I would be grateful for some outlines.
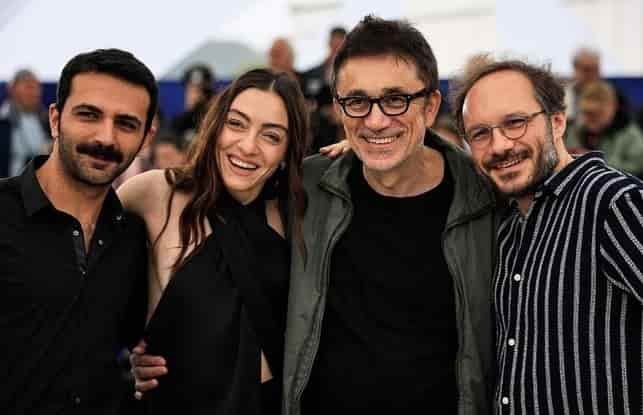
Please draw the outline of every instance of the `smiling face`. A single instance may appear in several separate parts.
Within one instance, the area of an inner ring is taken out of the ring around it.
[[[380,172],[391,172],[401,168],[410,160],[419,155],[423,144],[426,128],[432,125],[436,115],[440,100],[439,93],[435,92],[427,97],[422,97],[412,100],[407,111],[403,115],[389,116],[383,113],[377,104],[374,104],[369,115],[363,118],[348,117],[336,102],[336,111],[340,114],[347,138],[352,149],[364,164],[365,169]],[[379,97],[389,94],[413,94],[427,87],[419,78],[414,64],[391,55],[352,57],[347,60],[338,71],[337,82],[337,93],[338,97],[355,96]]]
[[[49,110],[50,124],[55,139],[52,157],[59,158],[66,172],[75,180],[90,186],[107,186],[128,167],[140,149],[145,139],[144,126],[150,100],[149,95],[144,87],[129,83],[109,75],[98,73],[80,73],[73,78],[70,92],[61,114],[53,103]]]
[[[471,147],[472,157],[480,171],[491,179],[501,193],[509,197],[521,198],[529,195],[555,171],[561,168],[560,158],[563,134],[565,127],[565,117],[563,113],[537,115],[528,123],[524,136],[515,140],[508,139],[497,128],[493,129],[492,136],[484,145]],[[529,79],[517,71],[503,70],[485,76],[476,82],[466,95],[463,107],[463,118],[465,131],[469,132],[482,125],[497,125],[515,116],[524,116],[543,110],[536,99],[534,90]]]
[[[266,182],[277,170],[284,159],[288,145],[288,118],[285,106],[281,98],[273,92],[250,88],[240,93],[232,102],[216,145],[217,162],[223,182],[231,196],[240,202],[245,204],[250,202],[258,196]]]

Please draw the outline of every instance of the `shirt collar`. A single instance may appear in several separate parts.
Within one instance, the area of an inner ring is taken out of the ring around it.
[[[27,215],[31,216],[35,213],[44,208],[52,205],[42,189],[36,177],[36,170],[42,166],[48,158],[48,156],[37,156],[26,165],[19,177],[21,192],[24,205]]]
[[[536,199],[546,194],[552,194],[557,197],[563,194],[569,189],[575,187],[578,182],[582,179],[586,172],[598,166],[604,166],[605,164],[603,153],[598,151],[592,151],[574,158],[574,160],[559,171],[551,176],[544,182],[539,191],[536,192],[535,197]]]
[[[28,163],[19,177],[21,191],[23,202],[27,215],[31,216],[37,212],[47,207],[50,207],[55,209],[41,187],[36,176],[36,170],[42,166],[49,157],[45,155],[38,156]],[[110,218],[116,223],[124,223],[125,219],[124,210],[120,201],[113,188],[110,188],[103,204],[102,212],[106,218]]]

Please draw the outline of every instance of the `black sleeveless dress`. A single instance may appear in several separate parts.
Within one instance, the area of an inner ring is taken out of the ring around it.
[[[285,317],[287,306],[289,263],[289,250],[287,242],[266,224],[265,201],[261,198],[245,206],[224,195],[215,214],[208,215],[213,232],[206,240],[202,249],[176,272],[168,284],[146,330],[147,353],[165,357],[169,373],[159,378],[159,386],[144,396],[147,413],[206,414],[210,415],[235,414],[279,414],[281,409],[281,395]],[[260,382],[261,349],[267,358],[274,378],[265,384]]]

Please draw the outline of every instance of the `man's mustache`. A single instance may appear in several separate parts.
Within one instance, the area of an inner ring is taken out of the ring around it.
[[[495,154],[488,160],[484,162],[484,167],[487,169],[493,168],[498,165],[502,164],[510,160],[518,158],[528,158],[530,155],[530,151],[526,149],[517,151],[511,150],[501,154]]]
[[[112,161],[120,164],[123,160],[123,156],[121,152],[116,149],[113,145],[106,146],[100,143],[82,143],[75,146],[78,153],[84,154],[100,159],[107,161]]]

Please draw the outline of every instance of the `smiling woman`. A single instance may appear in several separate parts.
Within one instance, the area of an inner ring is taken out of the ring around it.
[[[233,102],[226,118],[225,123],[217,143],[217,162],[226,188],[230,194],[242,203],[247,203],[255,199],[261,191],[266,180],[279,169],[285,168],[284,158],[288,145],[288,118],[284,103],[280,97],[271,92],[254,89],[248,89],[237,96]],[[263,102],[262,108],[255,107],[254,102]]]
[[[162,356],[167,363],[167,373],[145,398],[148,413],[176,410],[185,413],[239,414],[280,412],[282,358],[288,283],[289,246],[284,237],[289,236],[303,249],[300,234],[300,224],[304,208],[304,195],[301,185],[301,167],[307,130],[305,103],[300,90],[290,78],[264,70],[255,70],[242,75],[214,101],[204,119],[185,168],[149,172],[133,178],[118,189],[125,206],[140,215],[146,222],[150,244],[150,308],[146,339],[149,353]]]

